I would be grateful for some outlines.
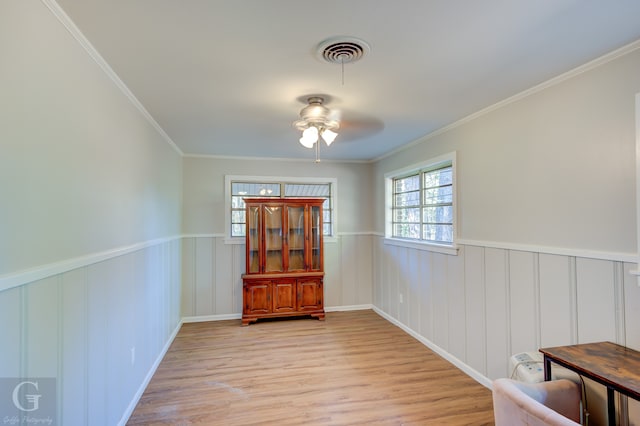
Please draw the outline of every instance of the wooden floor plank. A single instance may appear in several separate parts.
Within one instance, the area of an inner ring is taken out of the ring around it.
[[[175,425],[421,425],[493,425],[491,392],[394,325],[370,311],[328,313],[325,321],[301,319],[258,322],[248,327],[240,327],[240,320],[184,324],[154,375],[127,424],[132,425],[170,424]]]

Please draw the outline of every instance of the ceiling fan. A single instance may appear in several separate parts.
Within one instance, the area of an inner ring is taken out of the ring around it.
[[[320,139],[324,140],[328,147],[336,139],[339,130],[346,128],[351,131],[350,137],[358,136],[354,133],[369,134],[379,131],[384,127],[380,121],[362,115],[358,115],[358,120],[346,121],[340,117],[341,111],[331,110],[324,105],[325,101],[330,101],[330,96],[317,94],[304,97],[298,99],[308,104],[299,113],[300,118],[292,124],[303,133],[299,141],[304,147],[312,149],[315,144],[316,154],[316,162],[319,162]],[[344,65],[348,63],[357,62],[371,50],[367,43],[358,38],[341,36],[327,39],[319,44],[316,51],[318,58],[325,62],[342,65],[342,83],[344,86]],[[345,140],[344,135],[340,138]]]
[[[344,141],[352,140],[371,135],[382,130],[384,126],[380,120],[361,114],[351,113],[326,107],[325,103],[332,98],[327,95],[310,95],[298,99],[308,104],[300,110],[299,119],[294,122],[293,126],[302,132],[302,136],[299,140],[303,146],[310,149],[315,147],[316,153],[316,162],[319,162],[320,139],[324,140],[329,147],[340,133],[339,140]]]
[[[329,145],[333,142],[338,134],[336,132],[339,128],[339,121],[331,116],[331,111],[323,105],[325,99],[321,96],[311,96],[307,98],[308,105],[300,111],[300,119],[294,122],[294,126],[299,130],[303,132],[300,142],[304,147],[311,148],[318,141],[320,137]]]

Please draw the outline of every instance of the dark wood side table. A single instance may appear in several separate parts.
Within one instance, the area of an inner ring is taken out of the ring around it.
[[[551,361],[605,386],[607,390],[607,403],[608,425],[616,425],[614,391],[640,401],[640,352],[626,347],[609,342],[592,343],[539,349],[544,356],[544,374],[546,382],[551,379]]]

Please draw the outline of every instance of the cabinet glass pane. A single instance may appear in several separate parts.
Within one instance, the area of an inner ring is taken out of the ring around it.
[[[265,241],[265,272],[283,272],[283,262],[282,243],[283,239],[282,218],[282,207],[278,206],[265,206],[264,213]]]
[[[288,224],[288,271],[305,270],[305,260],[304,251],[305,247],[304,230],[304,206],[287,206]]]
[[[259,259],[259,241],[260,219],[260,208],[256,206],[249,207],[248,218],[248,224],[247,224],[249,235],[247,239],[249,245],[248,250],[248,269],[249,273],[258,273],[260,264]]]
[[[318,206],[312,206],[310,209],[310,227],[311,235],[310,233],[311,247],[311,270],[319,270],[321,266],[321,238],[323,230],[320,225],[321,221],[321,208]]]

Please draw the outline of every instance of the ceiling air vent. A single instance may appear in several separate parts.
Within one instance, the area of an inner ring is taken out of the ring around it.
[[[368,44],[362,40],[352,37],[337,37],[335,38],[328,39],[319,44],[317,52],[319,57],[328,63],[343,64],[358,61],[368,53],[370,49]]]

